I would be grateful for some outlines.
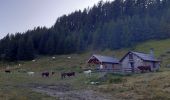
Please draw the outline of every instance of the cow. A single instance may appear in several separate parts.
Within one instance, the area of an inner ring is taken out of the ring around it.
[[[43,72],[41,73],[42,77],[49,77],[49,74],[51,73],[47,72]]]
[[[139,66],[138,69],[140,69],[142,73],[146,71],[150,71],[151,73],[151,67],[149,66]]]

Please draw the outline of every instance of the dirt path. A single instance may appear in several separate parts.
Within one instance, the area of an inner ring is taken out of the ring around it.
[[[100,93],[92,90],[76,90],[72,89],[72,87],[70,85],[66,84],[60,84],[58,85],[47,85],[49,86],[41,85],[37,85],[32,87],[33,91],[41,93],[45,93],[45,94],[55,97],[60,99],[58,100],[112,100],[114,99],[110,96],[112,95]]]

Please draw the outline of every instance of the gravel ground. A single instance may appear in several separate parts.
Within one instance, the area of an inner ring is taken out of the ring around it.
[[[32,86],[33,91],[41,93],[44,93],[51,96],[58,98],[60,100],[113,100],[112,96],[108,94],[105,94],[101,93],[91,90],[86,90],[84,89],[80,90],[76,90],[72,89],[72,87],[68,84],[59,84],[57,85],[47,85],[49,86],[41,85],[36,85]]]

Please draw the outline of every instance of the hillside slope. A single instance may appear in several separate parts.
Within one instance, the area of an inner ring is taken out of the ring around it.
[[[85,53],[77,54],[62,55],[58,55],[54,56],[55,58],[56,59],[52,59],[52,56],[41,56],[37,58],[35,62],[32,61],[20,62],[24,68],[34,70],[50,70],[54,69],[58,70],[67,69],[69,70],[70,66],[72,68],[77,68],[77,70],[81,68],[83,68],[87,66],[86,62],[92,54],[97,54],[109,56],[113,56],[118,58],[121,59],[127,52],[131,50],[135,51],[148,53],[150,52],[150,48],[154,48],[154,52],[156,56],[162,60],[162,63],[163,67],[164,67],[169,64],[170,64],[170,47],[169,42],[170,44],[170,39],[165,39],[167,40],[161,40],[157,41],[157,40],[148,41],[144,43],[139,44],[136,46],[132,48],[126,48],[113,51],[109,50],[99,51],[89,51]],[[2,66],[4,66],[3,64]],[[72,58],[69,58],[70,57]],[[13,64],[12,65],[13,67]]]

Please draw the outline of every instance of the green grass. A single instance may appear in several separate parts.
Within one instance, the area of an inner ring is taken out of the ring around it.
[[[3,72],[1,72],[0,75],[0,100],[56,100],[55,98],[48,96],[47,95],[38,93],[31,91],[31,89],[27,87],[24,87],[24,85],[26,85],[30,83],[32,83],[38,79],[38,78],[34,77],[34,78],[28,76],[28,75],[15,72],[11,73],[12,74],[7,74]],[[40,80],[36,81],[38,82]]]
[[[135,50],[145,52],[149,52],[150,48],[154,48],[155,54],[155,55],[159,57],[160,55],[165,53],[170,50],[170,39],[165,39],[167,40],[162,40],[158,41],[156,40],[148,41],[144,43],[140,44],[135,47]]]

